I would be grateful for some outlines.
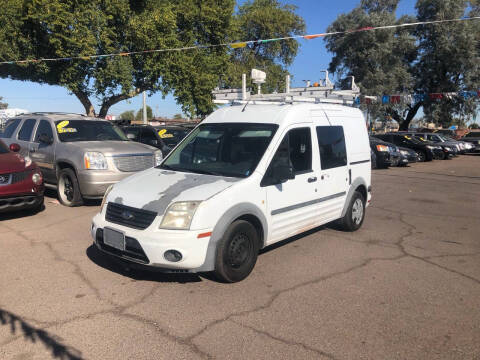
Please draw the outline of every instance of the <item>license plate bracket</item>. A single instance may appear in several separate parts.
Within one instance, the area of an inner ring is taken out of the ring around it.
[[[105,244],[118,250],[125,251],[125,234],[122,232],[112,229],[108,228],[104,228],[104,239],[103,239]]]

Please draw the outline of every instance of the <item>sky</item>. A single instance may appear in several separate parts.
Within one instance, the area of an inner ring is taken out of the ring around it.
[[[6,79],[0,79],[0,96],[5,98],[1,101],[7,102],[10,108],[19,108],[31,111],[53,111],[83,113],[84,109],[75,96],[69,94],[65,88],[57,86],[42,85],[30,82],[14,81]],[[359,4],[360,0],[290,0],[285,2],[298,6],[297,13],[304,18],[307,28],[307,34],[320,33],[325,32],[328,26],[342,13],[348,13]],[[332,55],[326,51],[324,40],[320,39],[311,40],[300,40],[300,48],[294,63],[288,68],[293,77],[292,86],[303,86],[303,78],[315,81],[321,78],[321,71],[327,69]],[[155,94],[147,99],[147,103],[152,109],[155,116],[164,116],[171,117],[175,114],[181,113],[181,107],[177,105],[175,99],[170,95],[163,99],[161,94]],[[142,105],[142,95],[119,103],[110,108],[109,114],[117,115],[128,110],[139,110]],[[414,8],[416,0],[401,0],[397,12],[398,16],[415,13]]]

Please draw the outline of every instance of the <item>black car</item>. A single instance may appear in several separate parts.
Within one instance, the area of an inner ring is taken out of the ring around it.
[[[413,150],[417,152],[420,161],[431,161],[436,158],[442,154],[442,150],[440,146],[436,146],[432,144],[413,138],[411,136],[395,133],[388,133],[386,134],[379,134],[375,135],[375,137],[387,142],[390,142],[398,146],[408,148]]]
[[[161,135],[164,135],[158,131],[155,127],[148,125],[131,125],[129,126],[123,126],[122,129],[125,133],[127,137],[131,140],[153,146],[161,150],[164,158],[172,149],[174,147],[169,145],[171,143]]]
[[[164,126],[155,126],[155,131],[156,129],[158,135],[162,138],[163,141],[170,150],[169,151],[173,149],[184,137],[190,133],[194,126],[182,125],[168,125]]]
[[[407,165],[412,163],[416,163],[419,159],[417,152],[411,149],[403,147],[398,147],[402,157],[399,166],[407,166]]]
[[[421,133],[415,132],[417,133],[407,133],[406,135],[412,136],[424,142],[428,142],[432,143],[437,146],[441,146],[442,152],[439,158],[445,160],[450,159],[453,157],[457,156],[460,151],[460,145],[456,142],[451,142],[444,139],[440,134],[432,133]]]
[[[390,166],[396,166],[399,164],[401,155],[396,149],[396,147],[392,144],[387,143],[374,137],[370,137],[370,145],[371,149],[375,155],[375,161],[374,168],[387,168]]]

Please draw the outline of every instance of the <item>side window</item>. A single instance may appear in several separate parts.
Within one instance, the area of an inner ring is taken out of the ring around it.
[[[23,124],[18,134],[18,140],[26,141],[30,141],[33,129],[36,122],[36,120],[34,119],[27,119]]]
[[[20,122],[20,119],[13,119],[8,121],[7,120],[6,126],[3,132],[0,133],[0,138],[10,138],[13,134],[17,128]]]
[[[139,128],[135,128],[131,127],[133,128],[126,128],[122,129],[129,139],[133,140],[134,141],[140,141],[140,130]]]
[[[295,174],[307,172],[312,170],[312,157],[311,134],[310,128],[299,128],[291,130],[286,134],[278,148],[268,168],[264,180],[261,182],[265,185],[270,184],[274,176],[273,173],[274,169],[280,166],[287,166],[292,167]]]
[[[151,145],[155,140],[156,142],[157,138],[152,130],[148,128],[143,128],[141,134],[141,142],[146,144],[150,144]]]
[[[316,128],[320,154],[322,171],[324,170],[347,165],[347,155],[343,127],[339,126],[320,126]]]
[[[50,124],[49,121],[45,120],[41,120],[38,127],[37,128],[34,142],[37,143],[39,143],[39,137],[42,135],[46,135],[53,140],[53,132]]]

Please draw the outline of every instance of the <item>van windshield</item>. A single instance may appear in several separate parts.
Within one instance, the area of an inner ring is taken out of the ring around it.
[[[84,120],[65,120],[63,121],[56,121],[55,124],[59,139],[63,142],[90,141],[106,141],[110,140],[119,141],[130,141],[119,128],[106,121]]]
[[[202,124],[191,132],[158,168],[180,171],[231,177],[248,177],[254,171],[278,128],[277,124],[227,123]]]

